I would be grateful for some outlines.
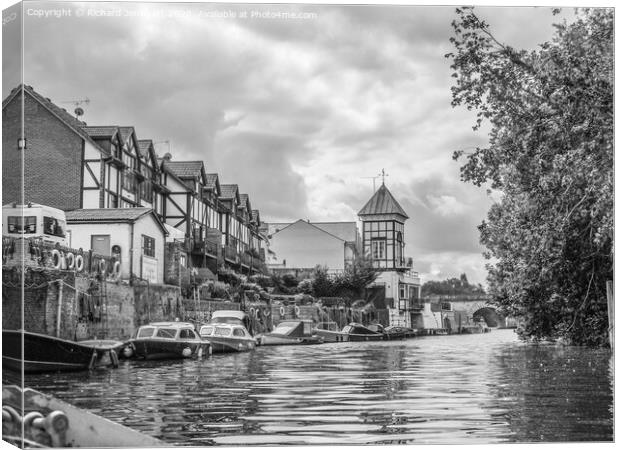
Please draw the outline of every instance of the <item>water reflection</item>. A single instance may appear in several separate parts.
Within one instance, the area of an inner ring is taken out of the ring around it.
[[[146,362],[125,362],[116,370],[101,370],[91,373],[26,376],[26,385],[51,394],[115,421],[172,443],[188,445],[363,444],[431,443],[435,444],[558,441],[608,441],[613,439],[612,418],[612,373],[609,369],[610,352],[548,346],[531,347],[519,344],[511,330],[497,330],[483,335],[439,336],[392,342],[338,343],[310,346],[259,347],[255,352],[230,355],[215,355],[204,361]],[[4,382],[11,381],[7,371]]]

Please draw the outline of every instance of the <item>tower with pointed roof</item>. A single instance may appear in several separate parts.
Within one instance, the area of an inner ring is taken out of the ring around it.
[[[384,184],[383,183],[358,214],[362,223],[362,240],[364,254],[371,258],[374,266],[381,270],[395,270],[405,266],[404,255],[404,224],[409,217]]]
[[[378,189],[359,212],[358,215],[362,223],[362,248],[365,256],[371,260],[374,267],[381,272],[371,287],[376,307],[380,309],[383,302],[389,313],[389,325],[395,325],[411,327],[416,322],[417,302],[420,296],[420,280],[418,274],[412,271],[412,258],[405,258],[405,243],[404,228],[408,215],[383,182]]]

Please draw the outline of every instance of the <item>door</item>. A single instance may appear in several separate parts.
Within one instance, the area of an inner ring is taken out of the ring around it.
[[[110,239],[110,235],[91,235],[91,248],[93,252],[105,256],[110,256],[111,254]]]

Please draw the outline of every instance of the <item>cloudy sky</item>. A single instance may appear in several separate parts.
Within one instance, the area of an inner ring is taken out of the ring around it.
[[[444,54],[450,51],[451,22],[455,7],[319,5],[277,5],[129,3],[76,3],[28,2],[24,11],[24,81],[59,105],[72,110],[71,100],[89,99],[84,119],[90,125],[134,125],[139,138],[171,142],[156,145],[159,155],[170,150],[174,160],[204,160],[208,172],[218,172],[222,183],[237,183],[266,221],[282,222],[301,218],[316,221],[351,221],[373,193],[373,176],[386,169],[385,183],[410,216],[405,232],[406,250],[425,281],[467,274],[470,281],[484,283],[486,275],[477,229],[492,201],[485,190],[459,181],[459,164],[450,159],[453,151],[487,143],[486,132],[472,132],[473,113],[450,107],[451,70]],[[519,48],[534,48],[551,37],[555,20],[549,8],[479,8],[477,13],[488,21],[498,39]],[[8,22],[4,11],[3,98],[18,82],[19,61],[11,47],[16,45],[17,21]],[[305,13],[297,18],[290,13]]]

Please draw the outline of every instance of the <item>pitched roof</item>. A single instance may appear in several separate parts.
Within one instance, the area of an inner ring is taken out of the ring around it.
[[[216,174],[206,174],[206,185],[205,187],[212,189],[216,188],[217,184],[219,184],[218,175]]]
[[[78,209],[66,212],[66,220],[68,224],[75,223],[84,223],[82,222],[95,223],[126,222],[131,223],[146,215],[152,215],[165,236],[169,233],[159,218],[151,208],[135,207],[137,208],[110,208],[88,209]]]
[[[244,208],[248,207],[248,213],[251,213],[251,208],[249,200],[249,195],[247,194],[241,194],[239,195],[240,199],[240,206]]]
[[[384,184],[381,185],[381,186],[374,194],[362,209],[358,213],[359,216],[370,215],[393,214],[400,215],[406,219],[409,217]]]
[[[66,212],[66,218],[68,222],[73,221],[91,221],[95,222],[100,221],[134,221],[153,210],[150,208],[145,208],[137,207],[135,208],[111,208],[89,209],[78,209]]]
[[[118,126],[86,126],[81,128],[90,136],[94,138],[98,138],[111,137],[118,132]]]
[[[84,122],[77,119],[64,109],[56,105],[48,98],[44,97],[33,89],[32,86],[24,85],[24,91],[42,105],[62,122],[84,139],[88,141],[101,151],[107,154],[107,152],[98,145],[83,129],[87,124]],[[3,101],[2,105],[3,109],[11,102],[13,98],[20,94],[22,85],[21,84],[14,88],[11,92]]]
[[[131,134],[135,132],[134,127],[132,126],[120,126],[119,129],[121,133],[121,139],[124,143],[131,135]]]
[[[293,227],[299,224],[303,224],[305,226],[315,229],[336,239],[341,241],[345,241],[345,240],[313,224],[308,221],[301,219],[289,224],[283,228],[275,232],[274,235],[281,233],[286,230],[291,231]]]
[[[187,178],[200,178],[202,172],[203,166],[203,161],[166,161],[164,166],[168,169],[178,177],[186,179]]]
[[[357,226],[355,222],[310,222],[315,226],[325,231],[346,241],[351,242],[355,242],[357,239]]]
[[[220,185],[221,191],[221,195],[219,196],[223,199],[232,199],[236,197],[237,195],[238,189],[238,185],[236,184],[222,184]]]

